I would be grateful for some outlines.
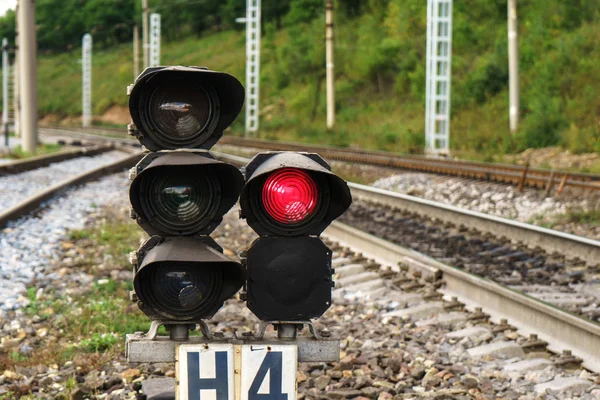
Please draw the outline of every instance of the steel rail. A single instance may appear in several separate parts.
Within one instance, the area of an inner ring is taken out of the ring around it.
[[[383,263],[393,265],[403,263],[428,275],[441,276],[445,284],[444,293],[457,297],[469,306],[481,306],[495,321],[508,317],[511,323],[526,335],[535,332],[542,339],[548,342],[551,350],[557,352],[567,348],[583,360],[583,366],[600,372],[600,325],[580,318],[544,302],[507,288],[491,281],[460,270],[417,252],[406,249],[335,221],[325,232],[325,236],[350,246]],[[431,201],[374,188],[350,183],[353,198],[373,201],[467,226],[497,235],[501,234],[543,247],[550,243],[552,249],[565,253],[572,247],[580,249],[576,256],[596,261],[600,242],[593,240],[466,210]],[[246,158],[213,152],[218,158],[243,168],[249,162]]]
[[[391,243],[339,222],[333,222],[323,234],[329,238],[362,253],[366,256],[386,265],[394,266],[400,263],[407,265],[413,270],[418,270],[427,275],[434,274],[442,279],[445,285],[442,291],[448,296],[455,296],[470,307],[481,307],[496,323],[502,318],[508,318],[510,323],[517,328],[521,334],[528,335],[536,332],[540,338],[548,342],[549,349],[557,353],[569,348],[573,354],[581,358],[585,367],[595,371],[600,371],[600,325],[577,317],[552,305],[500,285],[494,282],[452,267],[420,253]]]
[[[44,190],[33,195],[4,211],[0,212],[0,227],[4,227],[9,222],[17,219],[24,215],[37,209],[46,201],[52,198],[62,194],[71,187],[92,181],[104,176],[124,170],[133,166],[141,159],[142,153],[140,152],[131,153],[124,158],[77,175],[73,177],[60,182]]]
[[[101,145],[65,150],[54,153],[31,157],[26,159],[16,160],[0,164],[0,176],[14,174],[23,172],[47,166],[53,163],[72,159],[85,156],[92,156],[112,150],[115,147],[111,144]]]
[[[584,366],[595,371],[600,371],[600,325],[583,319],[542,301],[505,287],[488,279],[482,278],[445,264],[413,250],[404,248],[339,222],[333,222],[323,234],[329,238],[358,251],[382,264],[395,265],[403,263],[427,276],[441,277],[445,284],[444,291],[448,296],[453,296],[472,307],[482,307],[497,322],[503,318],[509,318],[511,323],[523,334],[537,333],[539,337],[548,342],[550,350],[559,353],[564,349],[569,349],[577,356],[584,360]],[[534,237],[533,242],[544,239],[555,246],[554,250],[562,252],[572,247],[579,248],[591,257],[600,251],[600,242],[568,234],[470,211],[427,200],[361,185],[349,183],[354,199],[363,199],[405,209],[458,224],[469,225],[496,234],[503,233],[512,238],[517,235],[520,240],[527,242],[530,235]],[[218,158],[241,167],[247,164],[248,159],[215,152]],[[492,227],[484,229],[488,223]]]
[[[140,147],[139,143],[136,139],[116,137],[103,135],[100,135],[84,132],[80,130],[74,130],[63,128],[40,127],[39,130],[42,134],[61,136],[76,137],[86,139],[92,142],[109,142],[119,144],[125,146],[133,146]],[[126,134],[126,130],[118,130],[125,136]],[[89,128],[84,128],[88,131],[89,131]]]
[[[348,182],[353,198],[401,209],[431,218],[460,225],[496,236],[503,236],[531,247],[539,247],[550,253],[555,251],[573,258],[578,258],[592,265],[600,263],[600,241],[495,216],[465,209],[421,198]]]
[[[578,258],[589,264],[596,265],[600,260],[600,241],[495,216],[465,209],[417,197],[349,182],[349,186],[354,200],[362,200],[407,211],[430,218],[435,218],[442,221],[460,225],[496,236],[503,236],[531,247],[539,247],[550,253],[555,251],[572,258]],[[216,152],[211,152],[219,158],[240,166],[246,165],[249,160],[245,158]]]
[[[330,147],[321,145],[294,143],[243,138],[234,136],[224,136],[219,143],[242,147],[270,150],[318,152],[327,159],[355,163],[452,176],[517,185],[522,184],[529,187],[540,188],[557,185],[561,187],[571,187],[592,190],[600,190],[600,175],[558,170],[553,171],[516,165],[447,159],[437,159],[424,156],[399,154],[389,152],[372,150]],[[90,132],[107,133],[125,133],[125,129],[103,128],[96,127],[85,129]],[[69,128],[58,128],[66,133]],[[118,138],[122,143],[129,140],[122,138]]]

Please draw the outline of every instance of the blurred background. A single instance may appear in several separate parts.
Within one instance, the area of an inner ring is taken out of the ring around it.
[[[260,137],[416,153],[423,152],[426,60],[426,0],[336,0],[335,37],[337,126],[334,132],[327,132],[323,122],[326,111],[325,81],[324,0],[286,0],[262,2],[261,121]],[[522,122],[516,135],[508,134],[508,65],[506,0],[470,0],[455,2],[452,67],[451,148],[454,155],[489,161],[504,161],[503,155],[554,145],[575,154],[600,151],[600,49],[598,45],[600,4],[597,0],[530,0],[519,2],[519,50]],[[38,55],[38,93],[41,124],[78,124],[81,113],[81,35],[87,31],[94,37],[93,107],[94,123],[121,126],[129,121],[125,88],[133,79],[132,31],[135,24],[141,26],[141,1],[128,0],[36,0]],[[245,25],[234,20],[245,15],[245,0],[149,0],[150,11],[162,14],[162,64],[200,65],[232,73],[243,81],[245,74]],[[0,36],[14,43],[14,0],[3,0],[0,4],[4,16],[0,18]],[[244,120],[242,115],[232,128],[235,134],[243,134]],[[594,164],[584,168],[593,171],[600,168]]]

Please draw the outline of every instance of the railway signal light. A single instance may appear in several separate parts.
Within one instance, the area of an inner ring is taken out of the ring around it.
[[[129,90],[130,98],[129,106],[133,122],[129,130],[150,151],[131,172],[130,200],[132,207],[132,216],[151,237],[142,245],[133,258],[135,269],[134,288],[139,308],[153,320],[174,324],[199,322],[214,315],[226,299],[235,294],[244,283],[246,274],[242,265],[224,256],[221,249],[209,236],[220,223],[225,213],[236,203],[244,183],[242,173],[234,166],[214,159],[208,151],[237,116],[244,102],[244,88],[237,79],[227,74],[194,67],[159,67],[146,69]]]
[[[331,261],[331,252],[318,237],[329,224],[343,213],[351,204],[351,194],[345,181],[332,173],[328,164],[319,155],[308,153],[280,152],[259,153],[246,167],[246,182],[240,198],[241,214],[260,236],[247,251],[247,304],[250,310],[263,321],[302,321],[321,316],[331,305],[332,274]]]
[[[225,130],[236,118],[244,104],[245,92],[240,82],[229,74],[196,67],[148,67],[138,78],[130,91],[129,107],[133,123],[130,131],[150,151],[173,150],[183,148],[210,149],[219,139]]]

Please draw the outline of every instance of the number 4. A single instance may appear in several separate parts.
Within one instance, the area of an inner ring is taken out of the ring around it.
[[[250,387],[248,394],[248,400],[285,400],[289,399],[287,394],[282,393],[282,384],[283,380],[282,375],[282,352],[269,351],[266,355]],[[268,371],[269,375],[269,394],[259,394],[258,391],[266,377]]]

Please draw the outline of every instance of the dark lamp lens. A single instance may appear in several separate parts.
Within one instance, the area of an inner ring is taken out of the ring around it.
[[[180,168],[174,168],[168,172],[155,173],[146,183],[143,191],[149,194],[141,197],[148,212],[152,217],[153,225],[167,232],[174,234],[185,231],[202,228],[209,224],[214,218],[221,198],[220,184],[211,173],[202,174],[191,174]]]
[[[293,224],[302,222],[312,215],[316,210],[319,199],[319,194],[317,186],[312,177],[305,171],[293,168],[285,168],[275,172],[268,177],[262,189],[262,199],[263,205],[268,215],[276,221],[285,224]]]
[[[164,313],[183,317],[193,314],[206,307],[210,307],[220,292],[222,285],[221,275],[217,269],[204,269],[194,268],[192,264],[185,263],[169,264],[162,263],[152,267],[145,273],[142,285],[147,285],[144,290],[145,298],[149,305]]]
[[[209,134],[209,128],[218,120],[218,99],[203,88],[187,83],[181,79],[176,78],[172,79],[164,79],[157,84],[147,100],[143,100],[147,106],[145,114],[145,119],[148,125],[146,129],[152,135],[171,147],[185,147]]]

